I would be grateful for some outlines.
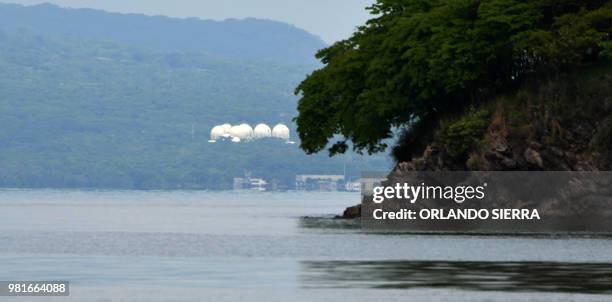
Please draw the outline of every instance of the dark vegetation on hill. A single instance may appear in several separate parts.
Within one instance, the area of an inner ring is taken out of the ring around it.
[[[348,175],[357,178],[362,169],[389,168],[384,157],[356,159],[330,159],[325,155],[307,156],[296,146],[273,140],[239,144],[207,144],[210,128],[219,123],[285,123],[291,125],[291,119],[295,116],[296,98],[292,93],[293,87],[315,66],[306,60],[298,64],[277,61],[241,60],[214,56],[202,51],[183,51],[137,46],[141,42],[136,39],[127,44],[121,41],[43,34],[32,29],[0,28],[0,187],[55,187],[149,189],[201,188],[216,189],[231,188],[233,177],[243,176],[245,171],[250,171],[254,177],[262,177],[285,188],[293,188],[295,174],[322,173],[342,174],[345,162]],[[83,16],[105,13],[77,10],[68,12],[86,22],[96,23]],[[83,27],[85,23],[67,20],[62,26]],[[39,10],[56,12],[59,8],[43,6],[31,9]],[[129,15],[116,18],[146,20],[146,17]],[[176,21],[162,18],[164,24]],[[281,37],[278,43],[291,43]]]
[[[67,9],[49,4],[26,6],[10,4],[0,4],[0,28],[7,30],[28,29],[34,32],[47,35],[94,40],[109,40],[140,47],[174,51],[206,52],[210,55],[235,60],[270,60],[278,62],[305,63],[312,63],[314,53],[326,45],[321,39],[305,31],[284,23],[267,20],[250,19],[217,21],[194,19],[179,19],[160,16],[155,17],[133,14],[119,14],[90,9]]]

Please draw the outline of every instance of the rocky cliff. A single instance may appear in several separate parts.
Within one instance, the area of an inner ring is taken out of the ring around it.
[[[413,157],[407,161],[398,162],[390,176],[395,178],[412,171],[443,171],[447,170],[466,171],[602,171],[612,170],[612,67],[608,65],[586,68],[577,73],[563,75],[543,81],[535,80],[525,85],[515,93],[499,97],[485,104],[475,106],[460,116],[440,122],[435,135],[422,154]],[[360,205],[346,209],[342,217],[347,218],[360,217]]]
[[[569,76],[563,76],[532,87],[525,87],[514,95],[501,97],[490,104],[473,109],[454,121],[443,122],[432,143],[428,145],[422,155],[407,162],[398,163],[395,171],[418,170],[453,170],[480,171],[521,170],[572,171],[608,170],[612,167],[612,70],[605,69]]]

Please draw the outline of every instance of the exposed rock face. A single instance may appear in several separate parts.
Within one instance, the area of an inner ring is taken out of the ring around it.
[[[612,74],[584,83],[550,82],[536,91],[519,94],[511,101],[503,99],[493,104],[488,128],[482,138],[474,138],[479,142],[470,147],[465,154],[458,156],[449,149],[447,141],[437,135],[421,155],[406,162],[399,163],[394,171],[426,171],[449,170],[476,171],[591,171],[612,169]]]
[[[443,152],[437,143],[430,144],[422,156],[413,158],[411,161],[398,163],[393,173],[400,173],[404,171],[430,171],[447,170],[482,171],[528,171],[532,170],[545,171],[589,171],[605,169],[606,164],[599,163],[588,150],[588,146],[580,146],[574,145],[565,150],[555,145],[550,145],[545,146],[535,141],[528,141],[523,144],[514,145],[505,149],[500,149],[493,143],[479,146],[483,149],[471,154],[463,163]]]
[[[350,207],[345,210],[341,216],[336,217],[336,218],[347,219],[352,219],[361,217],[361,205],[355,205],[357,206]]]
[[[389,178],[398,178],[409,171],[606,171],[612,169],[612,75],[606,75],[585,83],[576,83],[566,79],[548,83],[533,91],[518,93],[510,103],[506,98],[492,103],[489,125],[481,138],[476,138],[477,143],[461,154],[449,149],[449,142],[444,140],[441,134],[437,134],[421,155],[396,165]],[[356,210],[348,208],[343,217],[354,217]]]
[[[544,163],[540,154],[536,151],[528,147],[525,151],[524,155],[523,155],[527,163],[535,167],[542,169],[544,168]]]

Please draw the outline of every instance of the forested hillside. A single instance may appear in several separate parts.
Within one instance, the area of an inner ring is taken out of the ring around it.
[[[68,9],[49,4],[26,6],[0,3],[0,28],[12,30],[24,28],[38,33],[56,36],[79,38],[94,40],[111,40],[142,47],[175,51],[192,51],[205,52],[214,56],[232,59],[267,60],[296,63],[300,63],[314,61],[313,53],[325,46],[321,39],[303,30],[284,23],[267,20],[250,19],[217,21],[196,19],[181,19],[158,16],[154,17],[134,14],[119,14],[90,9]]]
[[[311,64],[291,64],[284,62],[231,60],[196,51],[173,51],[134,46],[129,43],[41,34],[28,29],[0,29],[0,187],[74,187],[151,189],[200,188],[221,189],[230,187],[233,177],[242,176],[245,171],[277,183],[282,187],[292,187],[296,173],[342,173],[346,159],[330,159],[326,155],[306,156],[296,146],[273,140],[239,144],[207,144],[211,126],[221,123],[285,123],[291,125],[296,103],[293,89],[302,77],[315,67]],[[388,167],[383,157],[373,159],[348,161],[347,171],[356,178],[361,168]]]

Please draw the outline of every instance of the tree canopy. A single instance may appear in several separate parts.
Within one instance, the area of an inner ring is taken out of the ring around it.
[[[533,0],[378,0],[369,9],[373,17],[350,37],[318,52],[316,57],[325,65],[311,74],[295,89],[301,98],[298,107],[299,115],[295,118],[301,140],[301,147],[308,153],[316,153],[328,147],[331,155],[345,152],[351,143],[355,151],[380,152],[387,147],[385,141],[393,136],[394,129],[405,129],[404,139],[414,143],[416,151],[441,118],[457,114],[498,94],[512,90],[527,79],[559,73],[612,55],[612,1]]]

